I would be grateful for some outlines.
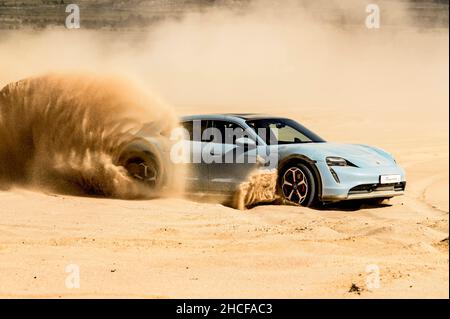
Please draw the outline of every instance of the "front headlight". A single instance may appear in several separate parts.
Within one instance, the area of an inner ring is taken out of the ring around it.
[[[330,166],[348,166],[357,167],[354,164],[341,157],[327,157],[326,160],[327,165]]]

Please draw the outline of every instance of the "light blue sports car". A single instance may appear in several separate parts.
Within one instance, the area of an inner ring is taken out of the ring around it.
[[[396,162],[392,155],[381,149],[367,145],[341,144],[327,142],[300,124],[291,119],[253,114],[220,114],[218,115],[199,115],[182,117],[181,123],[188,133],[187,143],[189,143],[191,172],[188,183],[190,190],[211,193],[232,194],[238,185],[244,181],[252,171],[276,168],[278,172],[277,191],[283,202],[297,205],[310,206],[315,204],[346,200],[375,198],[382,200],[403,194],[406,186],[405,172]],[[214,132],[220,132],[221,139],[214,138]],[[239,160],[244,154],[245,160]]]

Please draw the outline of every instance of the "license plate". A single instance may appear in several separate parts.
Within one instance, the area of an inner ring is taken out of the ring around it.
[[[380,184],[386,184],[397,183],[401,182],[401,175],[381,175],[380,178]]]

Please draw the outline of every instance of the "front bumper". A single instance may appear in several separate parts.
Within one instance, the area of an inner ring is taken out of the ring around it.
[[[386,198],[403,195],[406,184],[406,182],[395,184],[378,184],[360,185],[368,188],[364,190],[357,191],[350,189],[347,194],[336,195],[332,196],[322,196],[322,200],[327,201],[353,200],[358,199],[382,198]],[[358,188],[358,186],[354,188]]]
[[[399,196],[404,194],[404,191],[384,191],[382,192],[375,192],[367,194],[360,194],[348,195],[346,198],[342,199],[336,199],[339,200],[352,200],[361,199],[380,198],[390,198],[395,196]]]
[[[321,200],[329,202],[336,201],[359,199],[382,198],[398,196],[404,194],[406,183],[406,178],[404,170],[399,166],[395,164],[387,166],[381,166],[364,168],[356,167],[332,167],[336,176],[333,176],[329,166],[324,162],[317,162],[316,164],[322,176],[322,185]],[[393,174],[401,176],[401,182],[393,184],[380,184],[380,175],[390,175]]]

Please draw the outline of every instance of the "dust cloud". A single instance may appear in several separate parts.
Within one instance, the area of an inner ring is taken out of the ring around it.
[[[230,206],[242,210],[253,206],[257,204],[266,203],[271,203],[279,199],[276,188],[277,186],[278,173],[275,169],[270,171],[261,172],[255,171],[250,173],[246,181],[240,184],[232,199]]]
[[[150,189],[131,177],[119,161],[126,147],[137,139],[136,135],[145,130],[146,136],[156,139],[168,139],[170,131],[177,123],[174,114],[159,101],[145,94],[122,79],[103,77],[85,74],[53,74],[27,79],[7,85],[0,93],[0,184],[4,187],[19,185],[28,185],[43,187],[66,193],[97,195],[121,198],[137,198],[155,196]]]

